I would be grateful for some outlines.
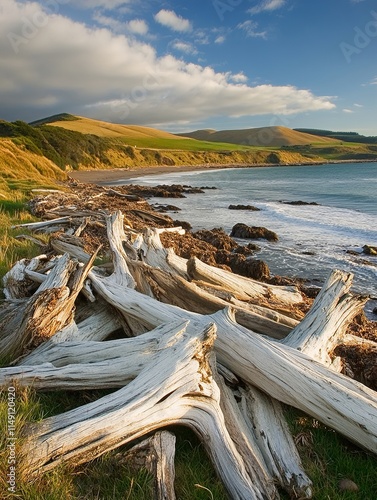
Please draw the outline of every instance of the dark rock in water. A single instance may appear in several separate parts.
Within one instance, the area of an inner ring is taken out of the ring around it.
[[[228,209],[233,210],[243,210],[256,211],[260,211],[260,209],[254,206],[250,205],[229,205]]]
[[[274,232],[267,229],[263,227],[249,226],[245,224],[241,223],[237,223],[232,229],[230,236],[243,239],[265,239],[269,241],[278,241],[278,235]]]
[[[174,220],[173,222],[175,226],[175,227],[179,227],[179,226],[186,230],[187,231],[189,231],[193,228],[192,227],[190,223],[186,221]]]
[[[161,213],[172,212],[178,212],[182,210],[180,208],[173,205],[162,205],[157,204],[153,205],[153,207],[155,210]]]
[[[252,279],[258,280],[267,279],[270,277],[270,271],[267,264],[261,260],[254,260],[246,257],[245,255],[237,253],[229,253],[225,251],[219,250],[216,254],[216,263],[228,266],[233,272]]]
[[[284,204],[285,204],[301,206],[311,205],[312,206],[319,206],[319,204],[315,202],[307,202],[300,200],[296,200],[298,201],[279,201]]]
[[[377,256],[377,247],[368,245],[364,245],[363,248],[363,253],[368,255]]]
[[[377,315],[377,307],[375,307],[372,312],[373,312],[374,315]]]
[[[194,237],[211,244],[215,247],[220,250],[225,250],[229,252],[235,250],[239,245],[221,228],[215,228],[211,230],[200,230],[193,234]]]
[[[127,192],[131,194],[135,194],[141,196],[145,198],[150,197],[173,198],[186,198],[185,194],[189,194],[204,193],[202,189],[190,186],[173,184],[173,185],[142,186],[140,185],[131,185],[127,186]]]
[[[315,252],[311,251],[305,251],[301,253],[303,254],[301,255],[315,256],[316,254]]]
[[[251,243],[250,242],[247,246],[239,245],[236,249],[235,247],[234,253],[237,253],[242,254],[248,256],[253,255],[255,252],[260,251],[260,247],[258,245]]]
[[[219,189],[215,186],[203,186],[199,188],[202,190],[215,190]]]

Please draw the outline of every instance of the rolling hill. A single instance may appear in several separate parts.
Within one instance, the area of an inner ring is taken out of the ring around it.
[[[303,145],[315,143],[326,144],[331,143],[333,144],[339,142],[337,139],[326,137],[321,137],[293,130],[285,127],[277,126],[267,127],[245,129],[216,131],[211,129],[199,130],[193,132],[177,135],[181,137],[187,137],[198,140],[206,141],[238,144],[246,146],[267,147],[274,147]]]
[[[30,125],[37,125],[41,124],[59,127],[84,134],[92,134],[100,137],[138,139],[144,138],[145,139],[169,139],[177,142],[182,139],[173,134],[157,129],[134,125],[129,125],[115,124],[83,117],[64,114],[42,120],[38,122],[34,122]]]

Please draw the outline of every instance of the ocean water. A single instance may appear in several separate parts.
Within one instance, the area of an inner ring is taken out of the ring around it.
[[[263,226],[277,233],[280,239],[276,244],[259,240],[261,251],[256,254],[258,258],[265,260],[274,274],[305,278],[320,286],[332,269],[342,269],[354,274],[354,290],[377,298],[377,258],[365,255],[351,255],[347,250],[360,251],[364,244],[377,246],[377,163],[353,163],[311,166],[249,168],[245,169],[229,169],[164,175],[139,178],[132,182],[145,185],[172,184],[178,183],[196,186],[216,186],[218,190],[207,190],[205,194],[193,194],[184,199],[151,199],[157,203],[171,203],[181,208],[181,212],[174,215],[177,219],[190,221],[194,229],[221,227],[228,232],[238,222],[256,226]],[[230,204],[250,204],[262,209],[258,212],[228,210]],[[295,206],[282,203],[282,201],[295,201],[317,202],[318,206]]]

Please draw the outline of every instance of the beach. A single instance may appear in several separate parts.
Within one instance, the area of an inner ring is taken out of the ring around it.
[[[69,177],[83,183],[91,183],[98,184],[114,182],[124,179],[126,180],[148,176],[168,174],[175,174],[198,171],[205,171],[230,168],[245,168],[254,166],[252,165],[196,165],[194,166],[187,165],[183,166],[154,166],[142,167],[134,169],[121,169],[97,170],[73,171],[69,173]]]

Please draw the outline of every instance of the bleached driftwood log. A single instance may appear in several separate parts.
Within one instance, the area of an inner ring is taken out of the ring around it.
[[[265,493],[256,489],[245,468],[242,459],[228,433],[219,404],[219,390],[212,378],[210,353],[215,337],[215,328],[212,324],[197,335],[187,333],[170,339],[151,365],[147,366],[130,385],[97,401],[55,417],[49,418],[28,428],[20,459],[20,470],[22,475],[30,477],[38,473],[50,470],[63,461],[70,459],[78,463],[91,459],[156,429],[177,423],[189,426],[201,437],[219,475],[223,481],[231,497],[235,499],[262,499],[266,497]]]
[[[293,330],[290,323],[297,324],[297,322],[279,313],[271,313],[246,302],[236,301],[229,302],[213,295],[202,289],[178,275],[165,272],[158,268],[145,265],[144,263],[130,263],[130,270],[136,281],[138,290],[165,303],[175,305],[189,311],[204,314],[210,314],[233,304],[237,321],[244,326],[256,332],[278,339],[283,338]]]
[[[48,275],[46,280],[42,283],[32,297],[16,304],[6,304],[0,311],[0,327],[1,332],[0,347],[0,357],[8,357],[17,358],[25,351],[42,343],[73,321],[73,310],[75,301],[81,289],[96,256],[95,253],[85,267],[80,267],[66,254],[57,260],[56,264]]]
[[[154,500],[175,500],[176,497],[174,488],[175,474],[175,466],[174,462],[175,456],[175,444],[176,440],[175,435],[167,431],[158,431],[151,437],[136,445],[122,456],[121,460],[131,464],[133,468],[138,467],[146,468],[154,477]]]
[[[0,385],[6,384],[12,381],[24,387],[30,386],[38,390],[78,390],[123,387],[136,378],[138,374],[160,354],[161,350],[166,348],[170,338],[182,335],[186,328],[188,322],[181,321],[164,325],[136,338],[115,340],[106,342],[74,341],[67,341],[50,345],[44,344],[18,366],[0,369]]]
[[[280,403],[249,384],[244,388],[240,388],[241,399],[239,406],[249,431],[254,435],[256,446],[260,450],[271,475],[280,486],[290,494],[291,498],[312,498],[312,482],[305,472],[293,438],[288,428]]]
[[[354,316],[361,311],[368,298],[349,293],[352,283],[353,275],[335,269],[329,276],[315,300],[310,310],[305,317],[283,341],[282,339],[282,344],[292,347],[303,352],[327,366],[332,365],[332,360],[330,354],[341,339]]]
[[[72,220],[72,216],[65,216],[63,217],[57,218],[49,220],[45,220],[40,222],[26,223],[15,225],[12,226],[12,229],[20,228],[20,227],[29,229],[29,230],[33,231],[37,231],[42,230],[50,226],[62,225],[69,224]]]
[[[205,281],[222,287],[232,292],[236,298],[243,300],[248,300],[271,301],[284,306],[291,306],[302,302],[302,296],[296,287],[290,286],[282,287],[263,283],[234,274],[228,271],[210,266],[202,262],[198,258],[194,257],[188,260],[188,271],[189,275],[192,279]]]
[[[218,339],[216,343],[216,351],[219,361],[249,383],[258,387],[276,399],[298,408],[322,421],[361,446],[372,451],[377,452],[377,400],[375,392],[354,381],[331,371],[311,358],[290,347],[269,341],[236,323],[230,310],[225,310],[205,317],[206,321],[213,320],[218,328]],[[190,319],[192,324],[201,324],[204,317],[160,302],[129,289],[121,289],[115,285],[108,288],[94,273],[90,273],[90,277],[96,290],[115,307],[147,324],[150,328],[175,319]]]
[[[29,272],[35,271],[43,262],[48,260],[47,255],[41,255],[30,260],[24,259],[17,262],[3,277],[3,292],[7,300],[26,298],[27,294],[25,288],[25,282]]]
[[[79,262],[86,263],[89,261],[91,256],[81,248],[78,246],[58,238],[52,238],[50,241],[51,247],[59,254],[68,253],[72,258],[76,258]]]

